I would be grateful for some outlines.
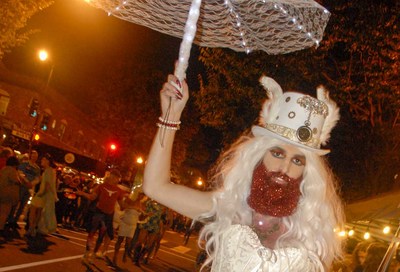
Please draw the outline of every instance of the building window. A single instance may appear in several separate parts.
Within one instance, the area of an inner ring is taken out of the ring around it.
[[[67,121],[64,119],[63,119],[60,121],[60,125],[57,132],[57,136],[60,141],[62,141],[64,136],[67,124]]]
[[[4,90],[0,89],[0,116],[5,116],[7,111],[8,106],[10,101],[10,96],[8,92]]]

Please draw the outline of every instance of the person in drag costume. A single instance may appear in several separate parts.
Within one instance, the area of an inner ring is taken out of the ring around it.
[[[331,131],[339,119],[339,108],[330,98],[322,86],[317,89],[317,99],[307,95],[295,92],[284,92],[278,83],[271,78],[263,76],[260,80],[269,97],[263,104],[258,124],[253,126],[250,133],[245,133],[220,158],[217,170],[211,182],[220,186],[215,191],[203,192],[170,182],[170,173],[172,149],[175,135],[180,126],[180,118],[189,96],[188,86],[186,82],[180,82],[174,75],[169,75],[160,92],[162,114],[157,124],[159,128],[152,145],[145,170],[143,188],[145,194],[160,203],[190,218],[207,221],[201,232],[199,241],[205,240],[208,257],[204,265],[210,265],[212,271],[328,271],[333,261],[342,256],[341,240],[333,229],[343,227],[343,217],[342,204],[336,192],[336,185],[334,177],[323,156],[330,150],[320,148],[329,140]]]

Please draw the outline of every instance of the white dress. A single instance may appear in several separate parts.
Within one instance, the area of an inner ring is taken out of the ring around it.
[[[299,249],[295,248],[287,248],[276,250],[266,249],[261,243],[257,235],[249,226],[239,225],[232,225],[224,232],[219,249],[212,265],[212,272],[275,272],[288,271],[292,272],[297,271],[302,272],[319,271],[318,266],[309,259],[304,257]]]
[[[118,236],[132,238],[134,235],[136,228],[136,224],[137,224],[140,213],[134,209],[126,209],[123,214],[121,218],[119,227]]]

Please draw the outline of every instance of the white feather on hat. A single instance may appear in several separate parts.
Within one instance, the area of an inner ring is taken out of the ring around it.
[[[321,85],[317,87],[317,98],[322,101],[328,106],[328,113],[321,131],[320,138],[320,142],[322,145],[326,145],[330,138],[331,132],[331,131],[335,126],[340,118],[339,109],[336,103],[330,99],[329,94],[329,92]]]
[[[262,76],[260,79],[261,84],[267,92],[268,98],[264,103],[262,107],[262,110],[260,114],[260,118],[261,123],[265,124],[267,123],[271,123],[274,118],[276,118],[277,115],[279,111],[280,105],[279,103],[274,103],[274,101],[277,101],[282,96],[283,92],[282,88],[281,87],[275,80],[271,78],[266,76]]]

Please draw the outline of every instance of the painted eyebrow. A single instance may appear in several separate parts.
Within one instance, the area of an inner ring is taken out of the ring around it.
[[[275,146],[273,147],[268,150],[273,151],[282,151],[280,152],[286,153],[286,151],[282,148],[278,146]]]
[[[275,147],[270,148],[270,151],[279,151],[285,154],[287,154],[286,150],[285,150],[282,148],[278,146],[273,146]],[[301,154],[294,154],[295,155],[292,157],[297,157],[295,158],[301,159],[305,161],[306,159],[305,155]]]

